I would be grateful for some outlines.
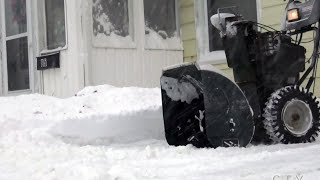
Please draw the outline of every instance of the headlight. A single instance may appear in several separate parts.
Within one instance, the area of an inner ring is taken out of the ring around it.
[[[300,19],[300,17],[298,9],[292,9],[290,10],[289,10],[287,14],[287,18],[289,22],[296,21]]]

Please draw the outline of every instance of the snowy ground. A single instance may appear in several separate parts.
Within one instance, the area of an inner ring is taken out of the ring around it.
[[[61,180],[74,179],[120,180],[124,179],[133,180],[156,179],[199,179],[203,180],[221,179],[226,180],[231,179],[302,180],[313,180],[320,179],[320,142],[309,144],[290,145],[254,146],[246,148],[239,148],[197,149],[191,146],[181,147],[171,147],[167,145],[164,136],[162,120],[160,90],[156,89],[126,88],[116,88],[109,86],[88,87],[75,96],[67,99],[59,99],[38,95],[27,95],[15,97],[0,97],[0,180],[55,179]]]

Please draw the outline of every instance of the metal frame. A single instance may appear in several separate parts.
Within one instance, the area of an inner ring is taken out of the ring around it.
[[[1,59],[0,63],[1,65],[0,69],[1,73],[1,80],[0,78],[1,85],[0,90],[1,88],[1,95],[4,95],[5,93],[5,82],[4,77],[6,73],[5,74],[4,63],[6,63],[6,43],[5,36],[6,38],[5,25],[5,16],[4,5],[4,1],[1,1],[0,4],[0,20],[1,36],[2,38],[0,39],[1,41],[0,46],[1,44],[0,50],[1,48]]]
[[[221,64],[226,63],[226,58],[225,54],[223,50],[210,52],[209,48],[209,44],[208,23],[208,18],[207,14],[208,14],[207,0],[201,1],[195,0],[194,3],[195,3],[196,27],[196,31],[197,53],[197,61],[202,62],[214,64]],[[260,22],[261,20],[261,0],[256,0],[257,10],[257,21]]]
[[[4,5],[5,1],[1,1],[0,5],[1,19],[2,37],[2,59],[1,66],[2,76],[1,80],[2,88],[2,95],[16,95],[30,93],[34,92],[34,70],[33,65],[34,67],[33,56],[33,48],[32,25],[31,0],[26,0],[26,4],[27,26],[27,32],[12,36],[6,37],[5,11]],[[29,81],[29,89],[23,90],[13,91],[9,91],[8,88],[8,82],[7,61],[7,53],[6,42],[10,40],[16,39],[26,37],[28,38],[28,53]]]
[[[3,49],[4,51],[3,47],[4,41],[5,35],[4,37],[2,28],[3,26],[2,24],[3,20],[2,16],[3,18],[3,14],[2,11],[3,13],[2,3],[0,3],[0,96],[3,95],[4,87],[3,76],[4,74],[2,68],[3,70],[3,63],[4,59],[3,52],[4,54]]]

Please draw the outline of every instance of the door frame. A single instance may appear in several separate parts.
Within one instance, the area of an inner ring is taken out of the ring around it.
[[[2,73],[0,78],[1,84],[1,93],[0,95],[9,96],[34,93],[35,89],[34,74],[35,76],[34,61],[33,45],[32,28],[32,0],[26,0],[26,4],[27,26],[27,32],[21,34],[8,37],[6,37],[6,31],[5,6],[5,1],[1,1],[0,4],[0,20],[1,26],[0,24],[2,40],[0,44],[2,44],[2,55],[2,59],[0,63],[1,65],[0,69]],[[16,39],[20,37],[27,37],[28,39],[28,52],[29,74],[29,89],[23,90],[13,91],[9,91],[8,88],[8,82],[7,61],[7,51],[6,42],[9,40]]]

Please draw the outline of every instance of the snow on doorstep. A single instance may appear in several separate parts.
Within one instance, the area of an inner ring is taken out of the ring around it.
[[[181,41],[176,32],[176,35],[172,37],[164,39],[159,33],[163,34],[164,37],[168,37],[168,35],[163,31],[157,32],[145,26],[146,30],[150,33],[145,35],[145,47],[148,49],[173,49],[180,50],[182,49],[182,45]]]
[[[129,31],[129,27],[128,10],[123,6],[128,4],[127,3],[121,4],[119,1],[116,5],[113,1],[108,1],[94,0],[92,5],[93,23],[93,32],[92,37],[93,41],[93,45],[97,47],[107,47],[124,48],[122,47],[129,48],[134,48],[135,44],[132,37],[131,38]],[[119,13],[115,16],[110,15],[110,11],[115,11],[115,13]],[[120,10],[119,7],[123,7]]]
[[[104,35],[106,34],[98,33],[97,35],[93,35],[93,45],[97,47],[110,47],[121,48],[119,47],[134,48],[135,46],[135,44],[131,36],[129,35],[125,37],[121,36],[118,35],[112,32],[109,36]]]
[[[309,144],[288,145],[256,146],[245,148],[198,149],[191,146],[179,147],[170,147],[164,139],[163,125],[161,111],[161,100],[160,89],[128,88],[118,88],[110,86],[87,87],[73,97],[66,99],[60,99],[39,95],[26,95],[15,97],[0,97],[0,180],[49,180],[54,179],[73,180],[123,180],[169,179],[226,180],[244,179],[261,180],[284,179],[298,177],[303,180],[314,180],[320,177],[320,142]]]

